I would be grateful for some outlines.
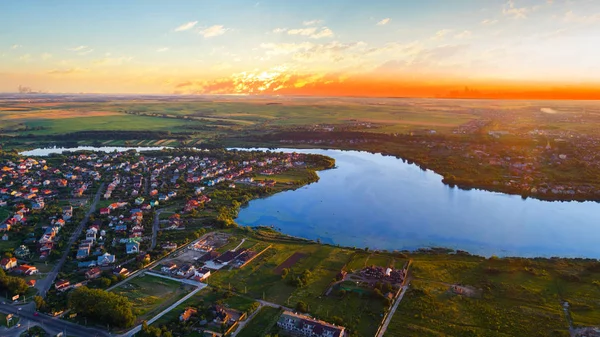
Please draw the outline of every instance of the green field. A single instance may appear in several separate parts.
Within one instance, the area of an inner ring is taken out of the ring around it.
[[[159,312],[178,300],[191,290],[191,286],[187,286],[175,281],[153,276],[145,275],[147,276],[139,276],[116,288],[112,291],[117,294],[127,297],[133,305],[134,312],[137,316],[139,321],[148,319],[159,313]]]
[[[275,308],[266,306],[261,308],[257,315],[236,335],[242,337],[250,337],[263,336],[269,333],[271,329],[275,326],[282,312],[282,310]]]
[[[110,115],[112,116],[98,117],[72,118],[58,119],[50,119],[28,120],[24,123],[31,128],[41,127],[48,128],[38,131],[27,131],[27,134],[43,135],[50,134],[62,134],[77,131],[102,130],[124,130],[139,131],[152,130],[159,131],[176,129],[189,123],[183,120],[127,115]]]
[[[570,304],[570,314],[575,327],[596,326],[600,320],[600,286],[594,283],[600,276],[600,266],[596,263],[568,260],[487,259],[476,257],[438,256],[415,256],[412,266],[414,281],[394,316],[387,332],[387,336],[471,336],[569,336],[569,324],[562,307],[564,300]],[[467,285],[482,291],[482,297],[457,295],[449,291],[451,284]]]

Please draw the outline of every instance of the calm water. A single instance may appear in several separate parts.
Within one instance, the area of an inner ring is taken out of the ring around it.
[[[240,212],[237,222],[243,225],[273,225],[288,234],[340,245],[395,250],[440,246],[464,250],[481,255],[518,256],[537,256],[600,257],[600,203],[548,202],[477,190],[465,191],[445,186],[441,181],[442,177],[430,171],[426,171],[395,158],[362,152],[330,150],[295,150],[301,152],[325,154],[336,159],[337,169],[319,172],[320,181],[297,190],[284,192],[265,199],[254,200]]]
[[[243,225],[273,225],[288,234],[340,245],[395,250],[440,246],[465,250],[479,255],[520,256],[555,256],[600,258],[600,203],[548,202],[477,190],[465,191],[445,186],[441,181],[441,176],[394,158],[365,152],[311,149],[298,152],[323,154],[335,158],[337,168],[319,172],[320,181],[297,190],[280,193],[265,199],[254,200],[240,212],[237,222]],[[81,147],[69,149],[38,149],[21,153],[25,155],[45,155],[75,150],[118,151],[133,149],[140,151],[160,148]],[[291,149],[280,149],[286,152],[295,151]]]

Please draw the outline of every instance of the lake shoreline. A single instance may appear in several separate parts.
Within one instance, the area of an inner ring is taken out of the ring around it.
[[[380,231],[382,227],[374,220],[370,226],[363,226],[367,231],[363,233],[350,230],[331,228],[322,229],[319,225],[307,220],[297,223],[304,223],[303,228],[308,225],[306,232],[299,234],[298,230],[290,230],[278,224],[277,214],[273,213],[274,217],[267,221],[258,220],[258,223],[249,223],[240,219],[244,212],[253,209],[254,204],[284,195],[291,195],[292,190],[296,193],[302,193],[305,189],[320,185],[324,174],[330,179],[332,175],[325,174],[333,168],[328,169],[316,171],[319,178],[317,185],[313,182],[282,191],[290,193],[276,193],[252,200],[242,206],[234,219],[237,224],[244,226],[266,225],[268,227],[272,224],[282,232],[292,237],[298,237],[316,242],[320,240],[322,244],[338,245],[346,247],[370,248],[380,251],[400,251],[416,252],[422,249],[428,250],[447,249],[458,251],[467,252],[471,255],[485,257],[496,256],[530,258],[549,258],[553,256],[560,256],[566,258],[596,258],[599,254],[593,250],[586,250],[580,249],[575,244],[566,244],[558,249],[544,246],[544,242],[538,242],[528,245],[521,245],[506,241],[510,245],[502,249],[502,243],[498,246],[491,245],[485,241],[478,241],[476,236],[471,235],[449,236],[435,230],[430,239],[416,236],[409,231],[410,236],[401,236],[397,244],[373,244],[359,239],[368,240],[374,228]],[[482,193],[509,201],[513,199],[510,194],[474,189],[467,189],[453,188],[443,183],[442,178],[433,171],[424,169],[415,164],[419,171],[418,176],[431,176],[438,177],[431,183],[435,185],[442,182],[442,193],[458,194],[465,193],[478,195]],[[397,157],[380,153],[376,154],[366,151],[331,149],[319,149],[312,147],[304,149],[282,147],[274,150],[298,151],[328,156],[327,154],[318,152],[334,151],[331,153],[346,154],[361,156],[373,156],[389,162],[392,158],[398,165],[401,161]],[[228,150],[243,150],[248,151],[263,150],[273,150],[273,148],[249,147],[245,148],[228,148]],[[390,232],[386,229],[389,233],[381,233],[381,238],[388,241],[401,234],[394,232]],[[334,168],[342,174],[344,170],[337,161]],[[588,203],[560,203],[566,205],[590,204]],[[157,150],[153,148],[139,147],[135,149],[150,150]],[[72,150],[74,149],[54,149],[56,152]],[[90,147],[78,150],[85,151],[94,151]],[[409,167],[412,165],[404,162],[401,166]],[[556,239],[561,239],[564,235],[558,233]],[[324,222],[330,221],[335,222],[344,220],[330,219]],[[555,226],[559,226],[560,220],[551,220],[556,222]],[[537,202],[551,204],[546,201],[537,201]],[[279,213],[280,208],[273,209]],[[423,221],[416,220],[417,225]],[[394,208],[392,204],[385,206]],[[353,211],[350,206],[347,211]],[[285,213],[285,208],[280,210]],[[526,218],[523,223],[528,223]],[[529,202],[523,199],[523,203]],[[443,226],[439,230],[445,230]],[[578,249],[570,249],[571,246]],[[381,202],[385,205],[388,202]],[[402,219],[401,221],[411,221]],[[470,222],[478,222],[474,220]]]

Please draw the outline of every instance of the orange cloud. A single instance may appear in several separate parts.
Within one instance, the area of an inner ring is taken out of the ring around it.
[[[209,81],[189,81],[180,83],[175,86],[175,94],[240,94],[255,95],[268,94],[293,95],[338,96],[389,97],[429,97],[452,98],[484,98],[507,99],[600,99],[600,84],[586,84],[566,86],[542,83],[529,83],[489,81],[467,81],[456,78],[446,78],[433,75],[427,78],[416,79],[412,78],[397,78],[390,76],[361,75],[347,76],[338,73],[322,74],[307,74],[289,72],[284,68],[277,68],[267,71],[235,74],[230,77]]]

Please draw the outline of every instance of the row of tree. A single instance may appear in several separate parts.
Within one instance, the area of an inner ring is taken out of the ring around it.
[[[125,328],[133,325],[135,321],[132,305],[126,297],[101,290],[95,289],[90,289],[86,287],[80,287],[70,293],[69,302],[69,307],[80,315],[94,320],[102,324],[108,324],[119,327]]]

